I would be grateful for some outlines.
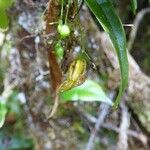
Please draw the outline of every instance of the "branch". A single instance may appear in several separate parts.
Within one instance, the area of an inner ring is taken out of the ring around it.
[[[91,133],[90,137],[86,146],[86,150],[92,150],[93,148],[94,141],[98,131],[100,130],[100,128],[102,125],[104,121],[104,120],[109,112],[109,110],[110,106],[103,103],[103,104],[100,105],[100,110],[97,121],[96,122],[95,126]]]
[[[149,7],[147,8],[142,9],[140,12],[139,11],[133,23],[134,27],[132,31],[130,32],[128,45],[127,46],[128,51],[130,51],[132,48],[134,41],[136,37],[136,36],[140,23],[142,20],[145,14],[146,15],[148,13],[150,13],[150,8]]]
[[[98,119],[96,121],[95,126],[91,133],[90,137],[86,146],[86,150],[92,150],[93,148],[94,141],[98,131],[100,130],[100,128],[104,122],[104,121],[110,110],[110,106],[106,104],[102,103],[100,106],[99,110]],[[114,97],[114,93],[113,92],[110,96],[112,100],[113,98],[111,97]]]
[[[121,118],[122,119],[121,122],[119,133],[119,139],[117,145],[118,150],[128,150],[128,137],[127,132],[130,125],[130,118],[127,107],[126,106],[124,102],[125,101],[122,101],[121,106],[122,115]]]
[[[79,115],[80,115],[86,120],[85,123],[88,123],[86,122],[94,124],[97,122],[97,118],[94,116],[93,116],[90,114],[84,111],[83,108],[82,108],[79,106],[77,106],[76,109],[77,110]],[[147,145],[147,141],[148,141],[146,136],[141,132],[139,132],[132,130],[128,129],[127,132],[128,135],[135,138],[139,140],[144,144],[142,145]],[[106,129],[114,131],[118,133],[120,132],[120,129],[116,126],[111,123],[103,123],[102,126],[102,128],[106,128]]]

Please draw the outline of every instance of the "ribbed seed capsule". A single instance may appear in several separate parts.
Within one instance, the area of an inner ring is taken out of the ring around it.
[[[60,85],[59,90],[59,92],[63,92],[68,90],[74,87],[82,84],[85,80],[86,76],[85,77],[86,69],[86,60],[82,59],[78,59],[76,60],[75,60],[71,63],[67,72],[67,77],[65,81],[62,81],[64,82]]]

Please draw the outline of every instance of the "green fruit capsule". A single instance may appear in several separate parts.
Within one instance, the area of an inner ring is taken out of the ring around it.
[[[70,28],[66,25],[61,25],[59,24],[57,28],[58,32],[61,36],[63,38],[64,38],[70,35]]]
[[[56,56],[60,59],[62,59],[64,55],[64,48],[60,45],[62,44],[58,43],[55,45],[55,52]]]

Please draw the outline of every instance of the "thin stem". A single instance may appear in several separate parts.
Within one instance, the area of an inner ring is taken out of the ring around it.
[[[65,25],[67,22],[68,15],[70,4],[70,0],[68,0],[67,8],[65,20]]]
[[[74,15],[74,19],[78,13],[79,15],[79,12],[81,9],[84,3],[84,0],[80,0],[79,5],[79,7],[76,14]]]
[[[57,23],[59,22],[53,22],[49,23],[49,25],[59,24]]]
[[[79,27],[81,37],[80,35],[80,41],[82,41],[81,44],[81,53],[84,54],[91,64],[93,70],[94,70],[99,74],[101,74],[97,66],[94,62],[92,58],[86,49],[88,47],[84,47],[87,45],[85,32],[80,22],[79,14],[77,14],[78,25]]]
[[[51,119],[57,111],[57,109],[59,104],[59,100],[58,91],[57,94],[55,97],[54,106],[53,104],[52,110],[50,114],[47,119]]]
[[[63,18],[63,8],[64,0],[62,0],[61,3],[61,14],[60,19],[62,22]]]

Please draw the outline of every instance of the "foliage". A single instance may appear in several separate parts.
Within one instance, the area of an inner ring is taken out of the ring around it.
[[[21,115],[21,110],[19,101],[18,97],[18,93],[14,91],[13,90],[9,97],[5,98],[5,99],[2,97],[0,97],[0,128],[2,127],[5,121],[5,118],[7,118],[7,116],[11,116],[12,117],[13,115],[14,120],[18,119]]]
[[[112,105],[112,104],[111,100],[107,97],[100,85],[95,82],[91,80],[86,80],[85,83],[84,83],[80,86],[73,88],[70,90],[66,91],[62,93],[61,93],[60,97],[61,96],[62,101],[69,101],[67,100],[76,101],[81,101],[79,100],[88,102],[97,101],[104,102],[108,104]]]
[[[0,24],[0,30],[4,31],[5,30],[7,29],[9,22],[9,20],[7,16],[5,11],[4,10],[0,10],[0,21],[1,19]]]
[[[133,13],[135,14],[136,13],[137,5],[137,0],[131,0],[131,8]]]
[[[116,50],[120,66],[121,78],[121,82],[118,95],[114,103],[114,107],[117,108],[120,102],[120,100],[125,91],[126,88],[128,83],[128,63],[126,47],[126,39],[124,30],[122,24],[111,3],[109,0],[86,0],[86,2],[88,6],[94,14],[104,29],[109,34],[113,44]],[[80,82],[80,81],[82,77],[82,72],[80,68],[84,68],[79,66],[83,66],[81,65],[76,64],[73,68],[72,64],[71,64],[68,70],[72,70],[69,73],[69,80],[67,79],[59,86],[61,87],[65,87],[64,89],[70,90],[69,89],[74,87],[74,80],[72,80],[72,76],[74,76],[78,77],[76,80],[77,83]],[[64,21],[65,25],[66,23],[69,9],[70,1],[68,0],[68,7],[66,7],[66,10],[65,21],[63,20],[64,10],[64,1],[62,0],[61,3],[61,13],[59,21],[58,19],[58,24],[60,21],[62,25]],[[76,91],[72,91],[72,97],[69,98],[72,98],[77,94]],[[80,53],[79,55],[85,54],[84,53],[85,51],[83,47],[83,49]],[[68,32],[67,36],[69,36],[71,38],[70,32]],[[66,92],[63,95],[67,97],[68,96]],[[80,97],[81,100],[85,100],[84,99]],[[60,33],[59,29],[58,32]],[[60,26],[59,24],[58,27]]]
[[[109,0],[86,0],[86,2],[89,7],[96,17],[104,29],[109,35],[116,50],[120,66],[121,78],[121,84],[119,90],[119,92],[114,104],[114,107],[117,108],[120,102],[120,100],[125,90],[128,83],[128,63],[126,47],[126,39],[124,30],[122,24],[111,3]]]
[[[0,150],[5,150],[3,149],[12,150],[18,150],[23,149],[21,150],[29,149],[33,149],[34,145],[34,143],[33,139],[27,136],[22,132],[24,132],[23,127],[23,121],[19,119],[22,117],[22,112],[20,103],[19,98],[19,93],[15,91],[12,91],[11,95],[6,99],[5,100],[1,99],[0,100],[0,128],[1,126],[2,128],[2,130],[0,130]],[[6,117],[6,125],[4,126],[3,127],[2,126],[4,123]]]
[[[0,150],[5,150],[3,149],[7,150],[5,149],[10,150],[22,150],[33,149],[34,145],[33,139],[25,136],[25,135],[18,134],[16,131],[16,133],[10,132],[12,133],[8,133],[8,131],[5,131],[10,129],[6,129],[1,131],[0,132]]]
[[[7,12],[7,10],[12,4],[14,0],[0,0],[0,21],[1,19],[0,24],[0,31],[4,31],[7,30],[9,23],[9,19],[8,18],[6,10]]]
[[[5,121],[5,117],[7,112],[6,101],[0,97],[0,129],[2,127]]]

